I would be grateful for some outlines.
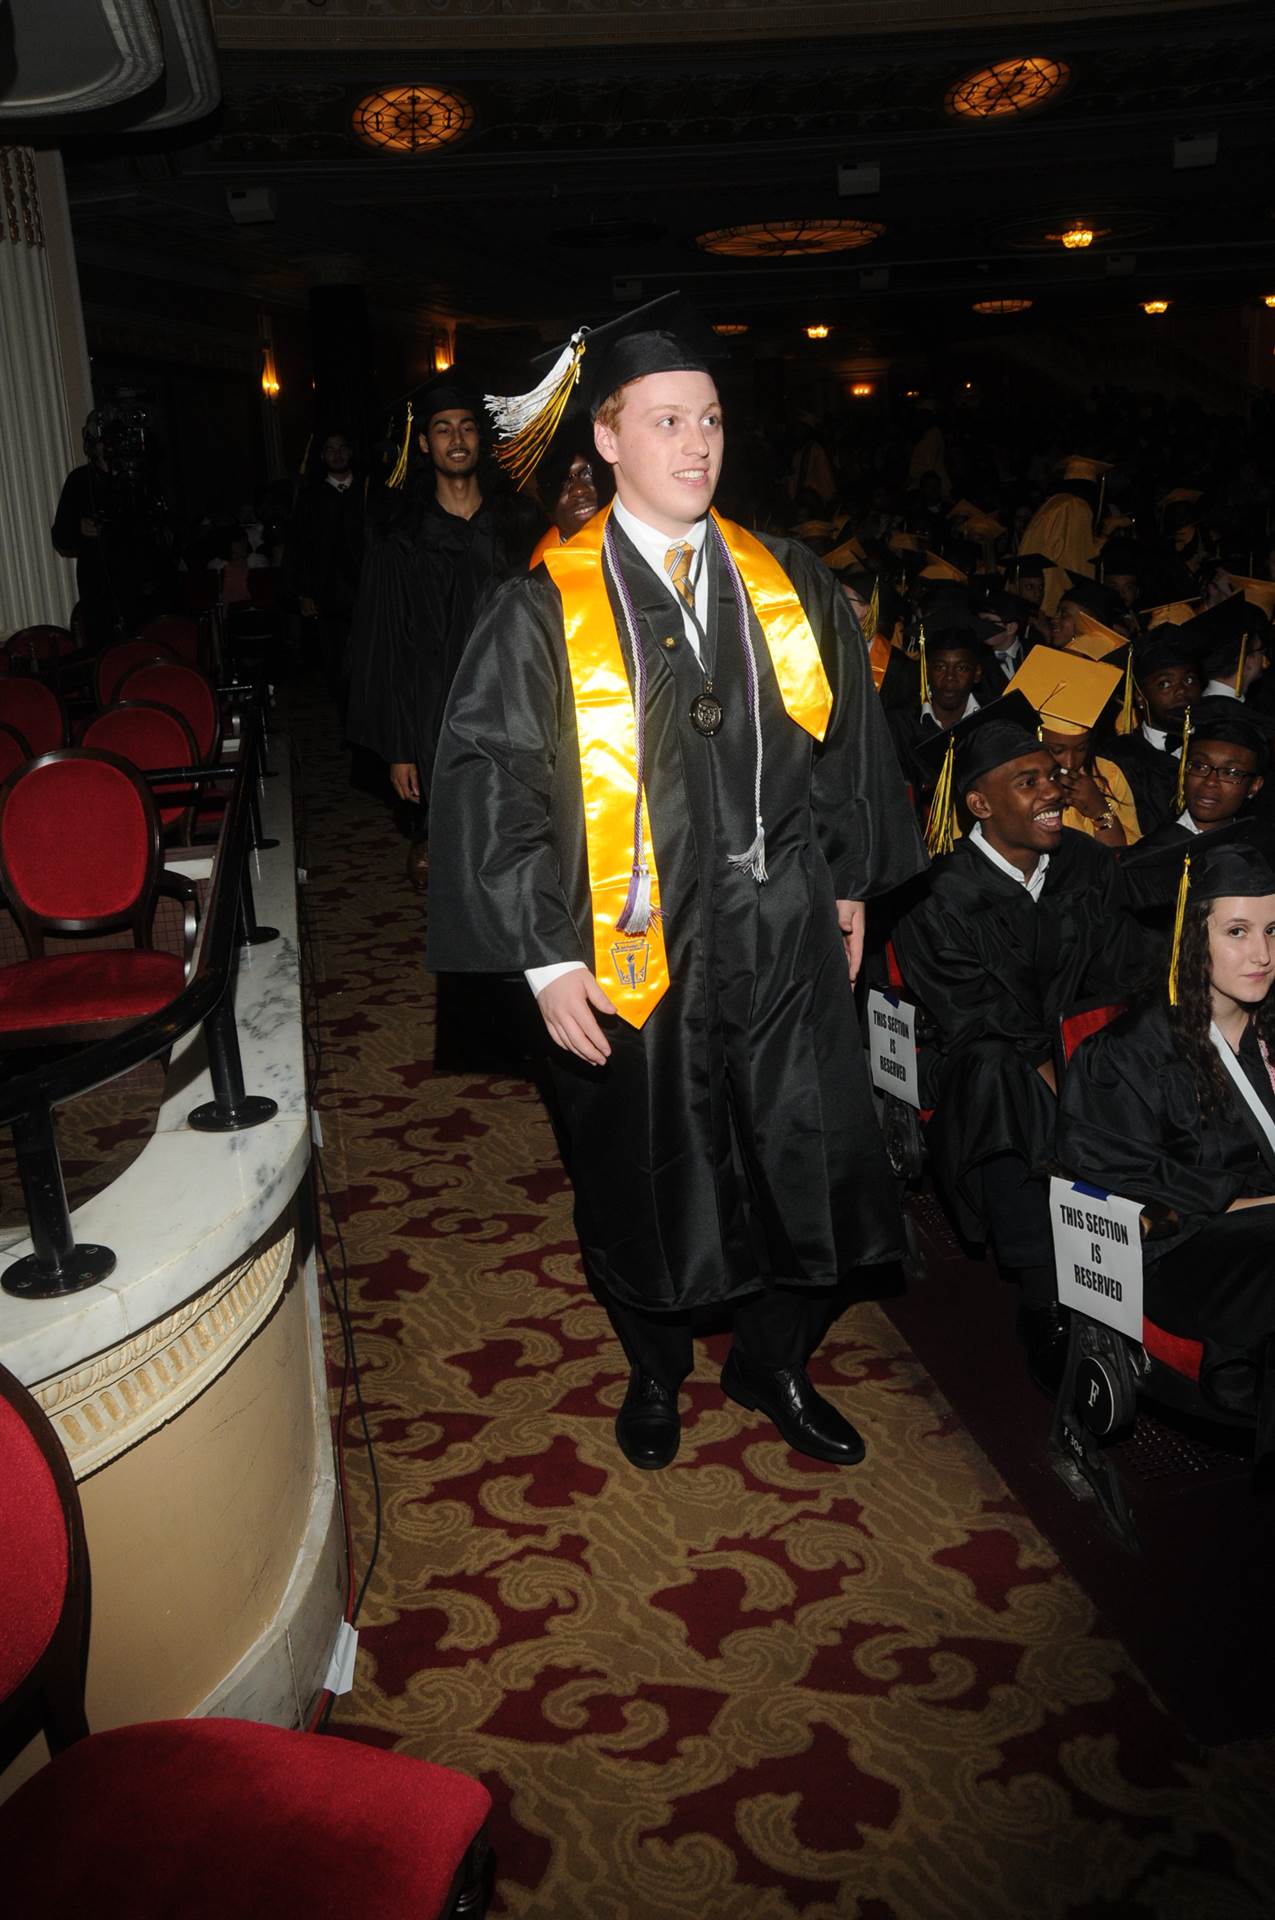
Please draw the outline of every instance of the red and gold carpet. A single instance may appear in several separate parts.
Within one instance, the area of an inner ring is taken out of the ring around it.
[[[364,1607],[355,1690],[338,1704],[335,1732],[469,1770],[491,1788],[499,1878],[494,1911],[533,1920],[944,1920],[1071,1916],[1078,1920],[1256,1920],[1275,1904],[1269,1747],[1192,1748],[878,1306],[854,1307],[827,1340],[813,1373],[867,1433],[869,1460],[852,1473],[798,1459],[763,1420],[724,1401],[717,1385],[723,1340],[705,1342],[685,1396],[683,1452],[669,1472],[640,1476],[616,1453],[611,1426],[626,1380],[621,1354],[581,1278],[569,1199],[545,1118],[529,1086],[518,1081],[432,1075],[432,991],[422,965],[422,908],[403,878],[404,848],[377,803],[349,789],[331,718],[302,703],[296,714],[308,809],[307,892],[325,1049],[319,1085],[327,1161],[352,1272],[353,1314],[384,1491],[384,1545]],[[367,1556],[373,1514],[365,1463],[350,1449],[351,1498],[358,1554]]]

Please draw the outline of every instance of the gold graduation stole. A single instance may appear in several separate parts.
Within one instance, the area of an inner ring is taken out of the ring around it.
[[[638,794],[636,725],[633,700],[620,640],[605,581],[601,551],[610,509],[596,515],[569,542],[544,554],[544,564],[562,598],[565,642],[576,712],[594,936],[594,972],[623,1019],[640,1029],[667,989],[669,980],[658,880],[645,793]],[[791,580],[769,550],[745,529],[713,514],[761,627],[787,714],[816,740],[823,740],[832,710],[832,695],[813,632]],[[635,851],[649,872],[652,915],[644,932],[618,931],[634,873]]]

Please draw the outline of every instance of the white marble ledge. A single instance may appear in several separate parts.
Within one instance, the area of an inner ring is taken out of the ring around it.
[[[306,1170],[310,1146],[298,956],[296,881],[287,737],[275,736],[271,758],[279,775],[263,784],[264,831],[281,844],[251,856],[256,918],[279,929],[278,941],[242,952],[234,995],[246,1091],[271,1096],[280,1108],[274,1120],[228,1136],[196,1133],[185,1122],[192,1107],[212,1097],[201,1029],[173,1049],[155,1134],[122,1176],[73,1215],[76,1239],[109,1245],[118,1257],[114,1272],[102,1283],[57,1301],[30,1302],[0,1292],[0,1361],[32,1386],[117,1344],[200,1292],[248,1251],[286,1209]],[[0,1268],[31,1249],[25,1238],[0,1251]]]

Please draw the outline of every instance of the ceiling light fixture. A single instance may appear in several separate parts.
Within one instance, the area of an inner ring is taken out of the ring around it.
[[[261,390],[266,398],[273,400],[282,392],[272,348],[266,345],[262,350]]]
[[[1275,294],[1268,294],[1262,297],[1264,305],[1268,308],[1275,308]]]
[[[1078,225],[1065,230],[1056,236],[1051,235],[1046,237],[1059,240],[1063,247],[1068,250],[1087,249],[1095,239],[1095,230],[1089,227]]]
[[[1160,316],[1167,312],[1170,304],[1169,300],[1159,299],[1155,299],[1142,302],[1142,309],[1148,316]]]
[[[982,120],[1006,118],[1038,110],[1061,92],[1070,78],[1070,70],[1064,62],[1042,57],[1024,57],[1002,61],[967,74],[948,91],[945,102],[947,110],[958,117]]]
[[[1033,306],[1033,301],[1029,298],[1000,298],[980,301],[973,303],[972,310],[982,315],[997,316],[1025,312]]]
[[[829,337],[831,329],[826,323],[813,323],[806,326],[805,331],[808,338],[813,341],[822,341]]]
[[[362,98],[352,113],[352,127],[362,143],[382,151],[414,153],[436,150],[459,138],[473,125],[474,107],[460,94],[438,87],[413,85],[386,88]]]
[[[866,382],[856,382],[851,385],[851,397],[862,398],[871,397],[874,391],[874,383]]]
[[[735,337],[745,335],[749,332],[749,324],[738,322],[721,322],[712,324],[712,331],[719,336],[728,337]]]
[[[752,223],[710,231],[699,235],[696,243],[702,250],[731,257],[786,257],[837,252],[865,247],[886,232],[882,223],[857,219],[829,218],[806,220],[782,220]]]

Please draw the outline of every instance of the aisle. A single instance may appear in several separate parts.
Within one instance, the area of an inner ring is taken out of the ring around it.
[[[624,1389],[624,1361],[578,1270],[568,1194],[543,1114],[527,1084],[478,1077],[435,1080],[420,905],[403,878],[403,847],[378,805],[352,790],[328,713],[294,699],[308,810],[307,887],[326,1047],[318,1104],[353,1277],[354,1315],[385,1497],[382,1555],[365,1603],[356,1684],[333,1723],[340,1733],[470,1770],[491,1788],[500,1878],[494,1912],[541,1920],[986,1920],[999,1918],[1258,1920],[1275,1885],[1269,1817],[1270,1749],[1191,1750],[878,1306],[855,1306],[836,1327],[812,1371],[867,1433],[869,1461],[851,1473],[794,1457],[763,1420],[724,1402],[717,1385],[724,1340],[705,1342],[685,1396],[682,1456],[664,1475],[639,1476],[616,1453],[610,1427]],[[352,1501],[360,1557],[371,1539],[371,1496],[361,1457],[350,1450]]]

